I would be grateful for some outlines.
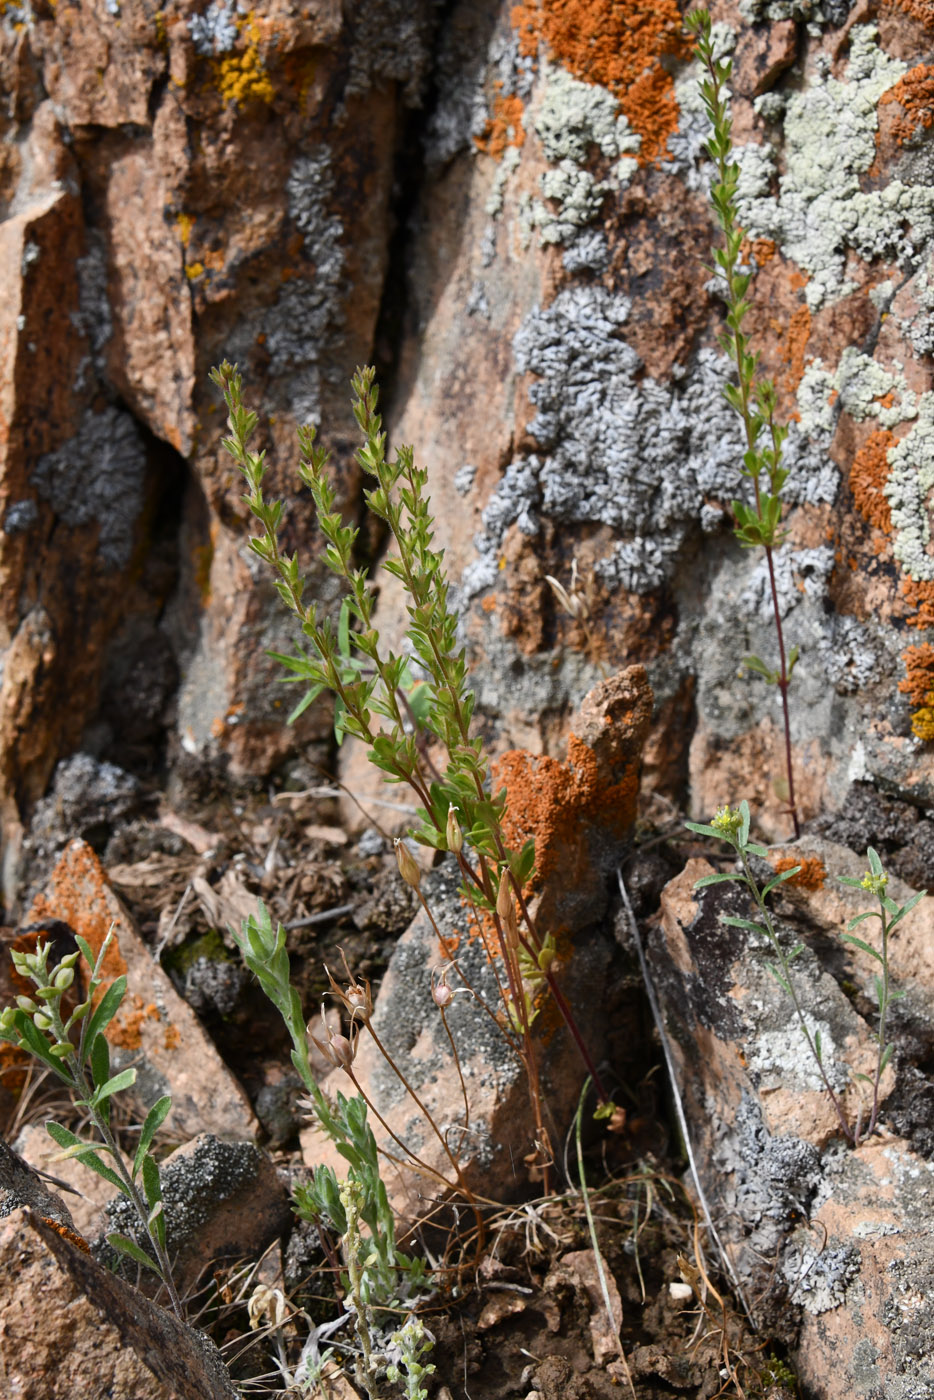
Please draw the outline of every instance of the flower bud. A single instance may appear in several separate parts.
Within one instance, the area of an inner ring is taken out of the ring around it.
[[[52,1024],[51,1018],[43,1012],[36,1012],[33,1017],[33,1021],[36,1028],[41,1031],[48,1030]]]
[[[61,990],[67,990],[72,984],[75,976],[73,966],[60,965],[56,972],[53,979],[55,988]]]
[[[35,1014],[38,1010],[37,1004],[30,997],[23,995],[18,995],[15,1000],[18,1008],[30,1015]]]
[[[446,1009],[452,1002],[454,994],[453,989],[443,980],[436,984],[432,984],[431,991],[432,998],[437,1006],[441,1009]]]
[[[0,1014],[0,1030],[7,1031],[12,1029],[15,1025],[15,1009],[8,1005]]]
[[[60,968],[74,968],[80,956],[80,951],[75,951],[62,959],[59,965]]]
[[[421,875],[418,865],[404,841],[400,838],[396,838],[394,842],[395,853],[399,870],[405,883],[415,890],[420,889]]]
[[[57,1059],[66,1059],[72,1052],[74,1047],[69,1041],[61,1041],[50,1047],[49,1053]]]
[[[449,851],[456,855],[460,854],[464,843],[463,833],[459,824],[455,807],[451,805],[448,813],[446,827],[446,840]]]

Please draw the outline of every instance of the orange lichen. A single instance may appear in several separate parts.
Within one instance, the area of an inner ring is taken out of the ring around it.
[[[785,380],[785,389],[790,395],[796,392],[805,371],[805,354],[811,328],[811,315],[808,307],[804,305],[795,310],[789,321],[784,350],[784,358],[789,367]]]
[[[898,103],[904,110],[904,115],[896,118],[892,126],[892,131],[898,143],[902,144],[913,136],[919,129],[927,130],[934,126],[934,66],[920,64],[908,72],[880,98],[880,106]]]
[[[563,879],[573,880],[574,872],[568,862],[586,858],[585,844],[580,839],[586,825],[596,825],[621,835],[633,824],[639,781],[634,767],[618,783],[608,783],[591,749],[573,734],[568,741],[568,762],[516,750],[508,752],[494,763],[494,787],[507,786],[508,806],[503,825],[504,838],[511,849],[519,849],[526,840],[534,837],[536,850],[536,885],[542,884],[559,869]]]
[[[640,158],[644,164],[666,155],[668,137],[676,131],[679,117],[672,76],[661,60],[686,59],[692,47],[683,30],[683,21],[675,0],[631,0],[623,6],[615,0],[528,0],[513,7],[512,18],[523,56],[535,56],[544,44],[553,58],[579,80],[603,86],[615,96],[633,128],[642,138]]]
[[[912,18],[929,28],[934,28],[934,3],[930,0],[887,0],[888,7],[900,10]]]
[[[934,739],[934,647],[927,642],[906,649],[901,658],[906,668],[905,678],[899,683],[899,691],[907,695],[914,706],[918,707],[912,715],[912,732],[926,743]]]
[[[924,629],[934,626],[934,582],[905,579],[901,585],[901,591],[910,604],[918,610],[914,616],[907,619],[907,625]]]
[[[779,874],[800,865],[798,872],[787,880],[785,884],[813,891],[823,888],[827,874],[826,867],[817,855],[806,855],[802,856],[783,856],[774,863],[775,872]]]
[[[914,706],[919,706],[931,703],[929,696],[934,689],[934,646],[926,642],[919,645],[908,647],[902,654],[901,658],[905,666],[906,675],[899,683],[899,691],[908,696]]]
[[[108,1040],[116,1047],[134,1050],[140,1049],[142,1042],[142,1026],[148,1020],[160,1021],[160,1015],[155,1003],[146,1003],[142,997],[137,994],[128,994],[124,998],[118,1020],[113,1021],[108,1031]]]
[[[523,146],[526,134],[523,122],[524,107],[521,98],[517,95],[504,95],[499,91],[494,98],[492,115],[487,121],[482,135],[474,138],[478,148],[498,161],[502,159],[506,149],[511,146],[518,148]]]
[[[744,262],[752,258],[756,262],[757,266],[762,267],[774,257],[777,251],[777,245],[772,239],[761,237],[751,240],[744,240],[741,251],[741,257]]]
[[[883,492],[889,473],[888,452],[896,441],[894,435],[885,428],[874,431],[855,455],[850,470],[849,483],[856,507],[863,519],[888,535],[892,530],[890,506]]]

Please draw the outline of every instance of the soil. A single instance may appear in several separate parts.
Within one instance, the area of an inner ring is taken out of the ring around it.
[[[753,1333],[731,1299],[704,1244],[682,1162],[670,1144],[663,1076],[646,1013],[641,1075],[628,1088],[624,1131],[595,1141],[588,1149],[586,1175],[622,1351],[609,1324],[576,1171],[566,1172],[554,1199],[518,1202],[488,1221],[488,1238],[479,1259],[457,1236],[457,1220],[410,1247],[447,1261],[436,1292],[420,1307],[434,1340],[434,1374],[424,1382],[431,1400],[602,1400],[625,1395],[706,1400],[722,1395],[788,1400],[797,1393],[791,1372],[766,1339]],[[226,924],[235,923],[261,898],[289,929],[293,979],[306,1008],[314,1008],[327,989],[326,967],[340,968],[342,958],[376,990],[395,942],[412,918],[416,899],[398,874],[389,838],[372,828],[362,839],[341,828],[336,800],[319,794],[280,792],[269,800],[247,793],[238,804],[209,802],[180,815],[163,811],[109,828],[98,812],[93,837],[112,881],[178,988],[193,1006],[251,1099],[277,1166],[292,1183],[307,1175],[298,1148],[299,1094],[282,1025],[256,984],[243,971]],[[261,1261],[245,1260],[216,1269],[190,1307],[227,1356],[242,1353],[230,1368],[247,1395],[298,1396],[271,1367],[268,1336],[252,1342],[247,1300],[258,1279],[282,1288],[298,1317],[278,1333],[283,1361],[294,1367],[308,1334],[308,1318],[320,1325],[337,1314],[340,1292],[334,1281],[334,1242],[321,1241],[313,1227],[297,1221],[290,1237]],[[631,858],[626,878],[640,914],[649,914],[682,858],[657,838]],[[325,1381],[332,1396],[352,1400],[350,1359],[345,1374]],[[329,1339],[339,1360],[347,1331]],[[619,978],[632,978],[632,969],[620,964]]]

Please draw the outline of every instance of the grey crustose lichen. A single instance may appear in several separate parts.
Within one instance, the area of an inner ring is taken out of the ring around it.
[[[577,286],[561,291],[549,307],[531,312],[514,341],[516,370],[537,376],[529,395],[538,412],[528,428],[541,450],[511,463],[483,513],[483,533],[475,540],[480,557],[466,571],[462,586],[471,597],[495,581],[497,556],[506,529],[514,523],[529,537],[538,533],[540,513],[557,523],[601,523],[621,536],[611,554],[596,567],[608,585],[644,593],[665,583],[707,497],[727,502],[736,494],[743,443],[740,424],[721,396],[730,366],[715,350],[703,349],[667,385],[648,378],[638,354],[620,337],[631,310],[628,298],[596,286]],[[832,500],[837,486],[837,472],[825,469],[825,457],[796,438],[790,445],[796,476],[789,499]]]
[[[99,522],[98,556],[107,568],[122,569],[129,563],[133,547],[136,523],[143,507],[147,452],[133,417],[111,405],[100,413],[87,413],[76,436],[58,448],[40,457],[32,473],[32,484],[65,523],[73,527]]]
[[[313,152],[297,158],[287,181],[289,215],[303,237],[304,251],[315,267],[312,279],[294,278],[287,282],[265,320],[266,343],[273,372],[285,379],[290,406],[299,422],[319,424],[321,417],[321,351],[340,318],[340,282],[345,262],[342,221],[330,208],[335,189],[330,152],[324,145]]]

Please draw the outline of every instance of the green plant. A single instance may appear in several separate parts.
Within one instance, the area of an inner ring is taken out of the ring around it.
[[[795,795],[788,690],[799,652],[796,644],[787,653],[776,579],[774,553],[787,535],[781,526],[783,503],[781,493],[789,473],[782,463],[782,450],[789,428],[776,422],[777,395],[773,381],[757,373],[758,357],[742,327],[750,307],[748,296],[752,274],[742,268],[743,231],[738,219],[738,185],[740,169],[733,157],[732,130],[727,87],[733,66],[730,59],[717,56],[709,11],[698,9],[688,13],[684,24],[697,41],[697,55],[708,72],[700,91],[714,132],[705,147],[716,167],[716,179],[711,188],[710,200],[715,220],[723,234],[723,246],[711,249],[726,300],[726,328],[719,341],[735,366],[737,382],[724,388],[724,397],[743,422],[746,445],[739,474],[752,485],[752,502],[734,499],[735,536],[743,548],[763,547],[767,562],[779,659],[777,670],[755,656],[746,657],[743,664],[779,690],[783,713],[788,810],[796,839],[801,832]]]
[[[67,955],[49,969],[50,944],[38,939],[34,952],[12,951],[15,973],[35,987],[32,995],[20,994],[0,1015],[0,1038],[35,1056],[72,1091],[75,1104],[87,1113],[101,1141],[91,1144],[57,1122],[47,1122],[47,1131],[61,1150],[52,1160],[77,1158],[133,1203],[141,1228],[136,1240],[115,1231],[106,1237],[113,1248],[160,1276],[175,1312],[182,1316],[181,1304],[174,1285],[167,1251],[159,1167],[150,1149],[156,1134],[171,1109],[171,1097],[163,1096],[150,1108],[143,1125],[131,1168],[126,1166],[110,1125],[112,1096],[133,1086],[137,1071],[131,1067],[111,1076],[109,1043],[104,1032],[120,1008],[127,987],[125,975],[114,980],[99,997],[104,959],[114,933],[111,928],[96,957],[86,940],[76,936],[79,951]],[[76,967],[82,957],[90,972],[85,998],[64,1018],[63,999],[76,982]],[[112,1160],[112,1166],[103,1161],[102,1152]]]
[[[871,1085],[873,1098],[865,1136],[870,1136],[875,1130],[879,1114],[881,1077],[892,1056],[894,1045],[886,1040],[888,1010],[892,1002],[904,998],[905,992],[891,989],[889,962],[889,938],[896,924],[926,896],[926,891],[917,892],[904,906],[898,906],[886,893],[888,877],[875,850],[871,847],[866,851],[870,868],[860,880],[850,877],[838,877],[839,881],[848,886],[865,890],[876,896],[879,910],[861,913],[848,922],[847,929],[841,936],[845,942],[857,947],[880,965],[881,972],[873,977],[879,1015],[876,1037],[878,1050],[875,1072],[871,1079],[862,1075],[856,1076]],[[867,920],[878,918],[881,929],[880,948],[876,949],[850,931]]]
[[[423,1379],[435,1372],[435,1365],[421,1360],[433,1349],[434,1339],[417,1316],[411,1314],[400,1329],[391,1334],[390,1345],[399,1358],[391,1362],[387,1369],[387,1378],[390,1382],[403,1385],[405,1400],[427,1400],[428,1391],[421,1383]]]
[[[326,1133],[348,1165],[348,1177],[340,1182],[331,1167],[319,1164],[308,1183],[297,1185],[292,1195],[296,1215],[341,1237],[346,1267],[343,1282],[361,1351],[357,1378],[373,1399],[377,1390],[377,1365],[372,1338],[380,1310],[399,1306],[430,1286],[424,1261],[401,1251],[396,1242],[395,1221],[381,1173],[377,1143],[367,1121],[368,1103],[361,1094],[349,1099],[338,1091],[332,1103],[316,1082],[310,1064],[307,1032],[298,995],[291,983],[285,929],[278,923],[274,930],[267,908],[260,902],[257,915],[244,921],[240,933],[232,932],[247,965],[281,1015],[292,1040],[292,1061],[309,1096],[308,1104],[320,1129]],[[325,1043],[315,1041],[337,1067],[351,1070],[354,1046],[348,1038],[327,1029]],[[352,980],[340,998],[368,1017],[370,1006],[369,989]]]
[[[527,1073],[536,1132],[536,1165],[547,1181],[551,1155],[543,1119],[537,1046],[531,1034],[538,988],[546,983],[594,1080],[604,1113],[613,1111],[553,972],[554,942],[538,931],[523,892],[535,866],[532,842],[516,853],[508,849],[501,832],[507,794],[490,792],[488,759],[471,729],[474,706],[464,649],[458,643],[456,616],[449,607],[443,552],[432,548],[433,523],[426,494],[427,472],[415,466],[412,449],[403,446],[389,462],[372,369],[358,370],[353,380],[354,414],[364,440],[356,460],[374,484],[363,493],[369,510],[386,526],[397,551],[383,566],[403,584],[408,600],[410,658],[385,649],[374,625],[375,594],[364,570],[354,566],[355,527],[344,525],[327,472],[327,453],[317,445],[314,427],[299,429],[299,479],[311,493],[325,543],[324,564],[341,579],[346,592],[343,620],[337,627],[305,598],[306,582],[296,557],[283,554],[277,540],[284,504],[263,497],[264,455],[248,450],[258,417],[243,406],[241,375],[227,362],[211,373],[228,406],[230,435],[224,442],[248,486],[245,500],[263,531],[249,542],[252,551],[275,571],[278,593],[298,620],[308,648],[280,659],[307,690],[299,709],[327,690],[335,697],[341,730],[367,744],[370,759],[390,781],[409,785],[419,802],[415,841],[456,856],[466,897],[493,921],[503,972],[501,991],[507,1023],[518,1035],[516,1044]],[[421,733],[404,698],[406,679],[416,667],[421,671]],[[447,759],[441,774],[429,758],[424,740],[435,741]]]
[[[690,831],[727,843],[735,852],[741,869],[736,872],[721,872],[700,878],[695,884],[695,890],[733,881],[744,885],[754,902],[758,919],[721,915],[723,924],[766,937],[776,960],[767,962],[768,971],[791,1000],[799,1024],[838,1119],[844,1138],[854,1147],[875,1131],[878,1119],[881,1076],[892,1055],[893,1046],[885,1040],[888,1008],[902,994],[891,990],[888,961],[889,937],[894,927],[920,902],[926,892],[918,892],[901,907],[885,894],[887,879],[876,850],[868,848],[869,870],[861,880],[838,876],[842,883],[871,892],[878,898],[879,910],[862,913],[850,920],[841,938],[873,957],[881,965],[881,974],[874,978],[879,1013],[878,1052],[874,1076],[855,1075],[871,1085],[873,1093],[872,1105],[865,1131],[859,1118],[854,1126],[849,1123],[840,1097],[832,1085],[824,1061],[820,1030],[810,1028],[792,974],[792,965],[805,947],[800,941],[787,951],[780,939],[766,901],[774,889],[800,872],[800,864],[773,875],[761,889],[749,862],[751,856],[767,859],[768,849],[749,840],[750,818],[749,806],[744,800],[735,811],[726,806],[716,813],[710,824],[685,823]],[[848,931],[869,918],[879,918],[882,927],[881,950],[876,949]]]

